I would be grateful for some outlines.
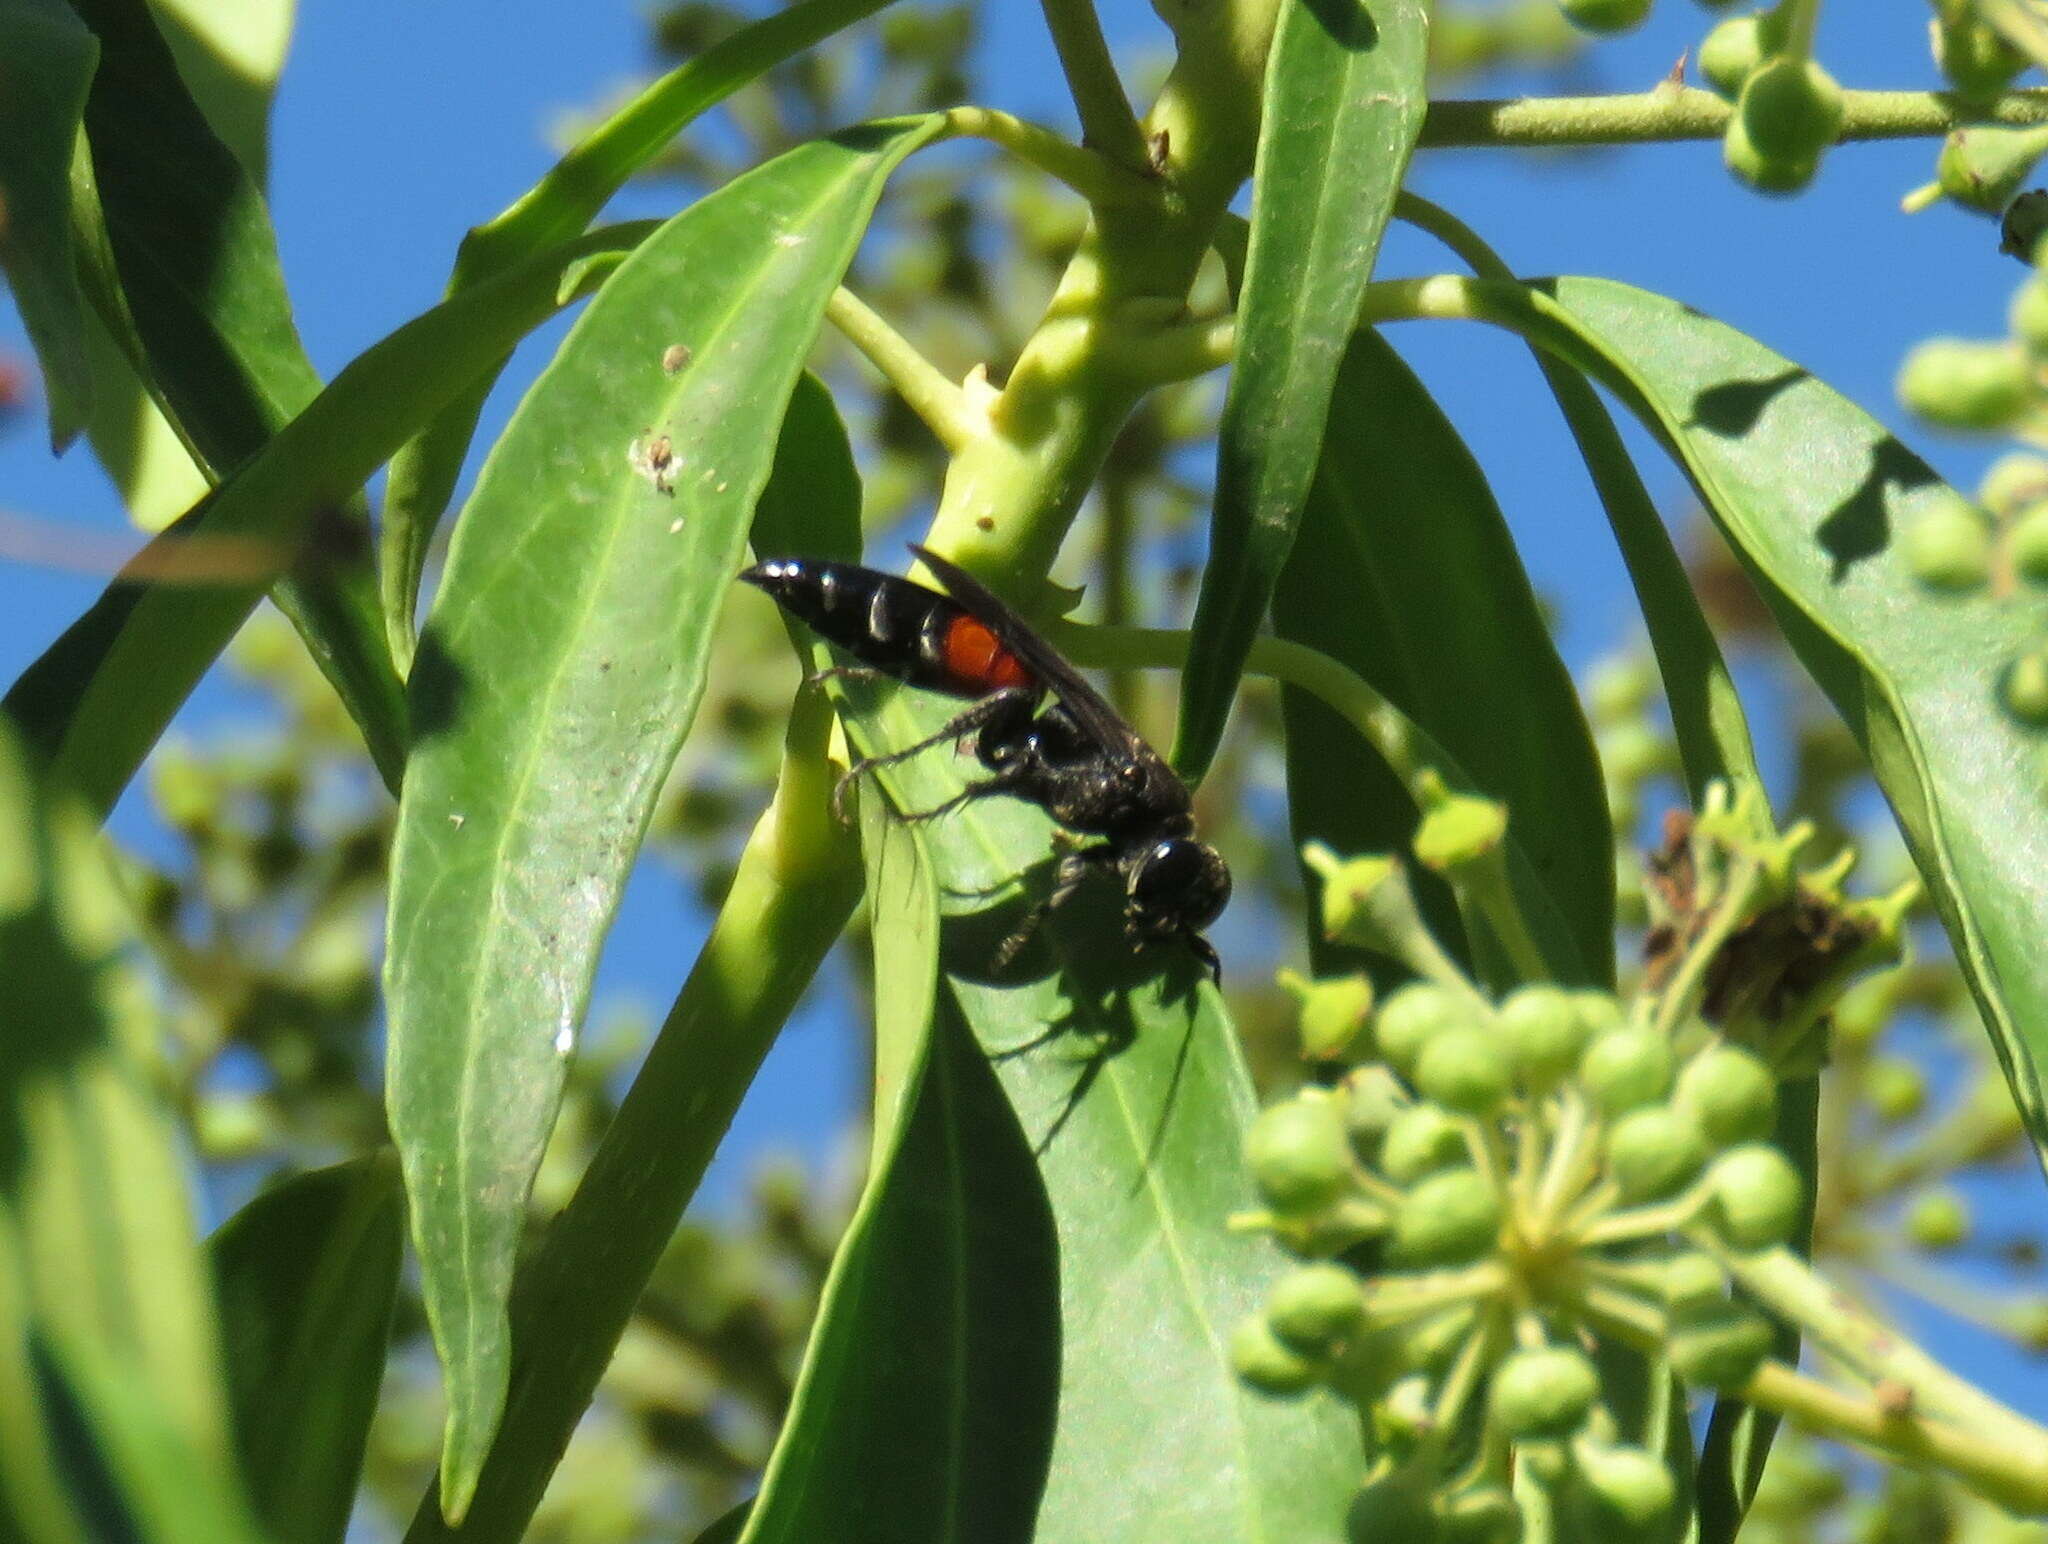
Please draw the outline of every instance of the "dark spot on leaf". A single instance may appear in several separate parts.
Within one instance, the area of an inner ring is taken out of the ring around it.
[[[1819,525],[1816,535],[1833,561],[1831,579],[1840,584],[1854,563],[1881,553],[1889,542],[1888,490],[1907,491],[1938,481],[1933,471],[1898,440],[1887,437],[1875,447],[1869,471],[1855,490]]]
[[[453,728],[462,710],[462,698],[467,689],[466,671],[449,653],[431,624],[420,636],[408,685],[412,730],[416,744]]]
[[[1334,43],[1346,49],[1361,52],[1373,48],[1379,41],[1376,25],[1360,0],[1306,0],[1307,7]]]
[[[1779,374],[1762,380],[1726,382],[1700,392],[1694,400],[1690,425],[1727,437],[1739,437],[1751,431],[1772,399],[1785,390],[1810,378],[1807,372],[1793,365]]]

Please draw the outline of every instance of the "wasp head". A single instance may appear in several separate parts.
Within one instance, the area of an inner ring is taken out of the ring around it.
[[[1127,866],[1126,916],[1133,932],[1149,936],[1199,932],[1219,916],[1232,894],[1228,867],[1216,849],[1186,836],[1158,840],[1140,852]]]

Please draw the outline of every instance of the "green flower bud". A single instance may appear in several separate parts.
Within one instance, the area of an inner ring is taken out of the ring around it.
[[[2007,1330],[2024,1346],[2037,1354],[2048,1353],[2048,1295],[2041,1295],[2016,1305],[2010,1309],[2006,1317]]]
[[[1724,164],[1740,179],[1757,191],[1772,194],[1791,194],[1804,189],[1816,175],[1819,163],[1818,156],[1783,158],[1766,155],[1751,141],[1744,118],[1738,113],[1730,117],[1723,139]]]
[[[1675,1486],[1667,1466],[1656,1455],[1637,1447],[1604,1447],[1582,1442],[1573,1448],[1579,1483],[1574,1489],[1575,1511],[1580,1512],[1578,1530],[1560,1530],[1560,1537],[1577,1537],[1604,1544],[1663,1538],[1676,1499]]]
[[[1302,854],[1305,864],[1324,881],[1318,905],[1326,939],[1371,948],[1381,935],[1371,911],[1376,892],[1390,881],[1398,883],[1398,869],[1392,857],[1369,856],[1341,859],[1325,845],[1313,842],[1305,845]]]
[[[2024,350],[2009,342],[1989,343],[1939,338],[1921,343],[1908,354],[1897,379],[1897,395],[1906,408],[1936,425],[1957,430],[1993,432],[2005,429],[2027,406],[2034,386]]]
[[[1719,1390],[1739,1390],[1774,1351],[1775,1337],[1769,1322],[1753,1310],[1729,1302],[1716,1311],[1700,1314],[1672,1333],[1666,1348],[1675,1371],[1689,1386]]]
[[[1978,502],[2002,520],[2011,520],[2048,503],[2048,461],[2032,453],[2010,452],[1997,458],[1987,470],[1978,490]]]
[[[2008,315],[2009,331],[2035,359],[2048,355],[2048,277],[2036,274],[2023,283],[2015,293]]]
[[[1944,194],[1964,205],[1996,216],[2011,203],[2044,151],[2048,151],[2048,126],[2009,128],[1979,125],[1950,131],[1937,160],[1937,179]]]
[[[1606,659],[1594,667],[1586,687],[1589,715],[1597,725],[1606,726],[1632,720],[1647,712],[1659,689],[1659,680],[1653,663],[1636,654]]]
[[[1578,1077],[1597,1107],[1606,1114],[1617,1114],[1664,1098],[1672,1079],[1672,1055],[1669,1043],[1652,1029],[1625,1026],[1593,1040],[1581,1060]]]
[[[2000,252],[2031,264],[2033,256],[2043,234],[2048,232],[2048,191],[2033,189],[2018,195],[2006,209],[2000,220],[2001,239]]]
[[[1759,1250],[1787,1242],[1797,1233],[1804,1219],[1806,1185],[1789,1159],[1774,1146],[1752,1142],[1716,1157],[1709,1176],[1720,1231],[1731,1247],[1744,1251]]]
[[[1712,28],[1700,45],[1697,60],[1700,76],[1711,89],[1732,101],[1738,96],[1744,83],[1773,49],[1768,38],[1766,25],[1771,13],[1727,18]]]
[[[1318,1382],[1318,1371],[1314,1364],[1282,1343],[1263,1317],[1254,1316],[1240,1322],[1231,1336],[1230,1356],[1233,1369],[1244,1382],[1268,1395],[1285,1397],[1305,1392]]]
[[[1699,1250],[1687,1250],[1674,1256],[1664,1265],[1662,1295],[1674,1317],[1681,1319],[1714,1309],[1727,1302],[1727,1274],[1713,1257]]]
[[[1252,1124],[1246,1140],[1247,1163],[1266,1203],[1283,1217],[1305,1217],[1323,1211],[1343,1196],[1352,1182],[1352,1160],[1343,1122],[1333,1100],[1315,1093],[1306,1093],[1264,1110]]]
[[[1679,1074],[1674,1102],[1694,1119],[1709,1142],[1719,1147],[1768,1137],[1776,1121],[1776,1080],[1767,1065],[1752,1053],[1731,1045],[1711,1047],[1694,1057]]]
[[[1425,808],[1411,844],[1417,860],[1436,872],[1451,874],[1496,852],[1504,838],[1508,819],[1505,805],[1473,795],[1452,793],[1434,779],[1424,793]]]
[[[1568,1445],[1561,1441],[1531,1441],[1516,1445],[1517,1471],[1524,1470],[1545,1487],[1554,1488],[1562,1484],[1571,1472],[1572,1462]]]
[[[2037,584],[2048,584],[2048,503],[2026,510],[2007,531],[2008,552],[2015,571],[2020,577]]]
[[[218,821],[226,794],[219,773],[182,742],[165,740],[149,760],[151,791],[159,814],[166,824],[188,832]]]
[[[1650,12],[1652,0],[1559,0],[1561,12],[1573,25],[1581,30],[1599,35],[1614,35],[1629,31],[1640,25]]]
[[[1490,1415],[1495,1426],[1510,1439],[1558,1437],[1571,1434],[1582,1424],[1600,1392],[1600,1376],[1589,1358],[1577,1350],[1558,1347],[1518,1351],[1509,1356],[1494,1374],[1490,1398]]]
[[[1704,1165],[1708,1155],[1705,1141],[1693,1119],[1671,1105],[1653,1104],[1634,1109],[1619,1117],[1607,1131],[1605,1147],[1606,1168],[1625,1201],[1633,1203],[1662,1198],[1682,1188]]]
[[[1407,1186],[1438,1170],[1466,1165],[1471,1161],[1462,1126],[1453,1116],[1435,1104],[1416,1104],[1402,1111],[1387,1129],[1379,1155],[1380,1171],[1395,1184]]]
[[[2000,698],[2003,706],[2016,720],[2031,727],[2048,726],[2048,646],[2038,645],[2020,653],[2008,663],[2000,683]]]
[[[1484,1116],[1493,1113],[1505,1099],[1510,1089],[1510,1071],[1505,1054],[1492,1035],[1478,1028],[1459,1028],[1437,1035],[1426,1043],[1416,1063],[1415,1082],[1423,1096],[1450,1110],[1467,1115]]]
[[[1503,1488],[1463,1492],[1439,1503],[1439,1544],[1513,1544],[1522,1537],[1522,1518],[1511,1493]]]
[[[1587,1029],[1589,1039],[1598,1037],[1625,1024],[1626,1015],[1618,999],[1611,993],[1589,988],[1573,990],[1569,995]]]
[[[1872,1061],[1864,1071],[1864,1092],[1866,1099],[1880,1119],[1890,1124],[1902,1124],[1918,1116],[1926,1108],[1927,1084],[1925,1074],[1918,1065],[1902,1058],[1884,1057]]]
[[[1595,738],[1602,769],[1608,777],[1626,785],[1637,784],[1668,770],[1674,763],[1674,745],[1670,739],[1647,722],[1637,719],[1604,728]]]
[[[241,1162],[259,1156],[284,1138],[267,1095],[216,1093],[207,1095],[197,1106],[194,1122],[194,1134],[200,1153],[211,1162]]]
[[[1498,1009],[1499,1036],[1522,1086],[1533,1094],[1547,1093],[1567,1078],[1576,1067],[1589,1037],[1589,1027],[1572,994],[1550,985],[1528,985],[1510,994]]]
[[[1344,1123],[1354,1146],[1363,1151],[1371,1151],[1402,1112],[1410,1106],[1407,1096],[1389,1069],[1375,1065],[1356,1068],[1346,1075],[1340,1087]]]
[[[1380,1007],[1373,1022],[1374,1041],[1381,1059],[1406,1075],[1412,1075],[1425,1044],[1448,1029],[1475,1027],[1477,1016],[1473,1000],[1450,988],[1428,982],[1411,982],[1395,990]]]
[[[1430,1175],[1405,1194],[1397,1209],[1388,1257],[1399,1265],[1431,1266],[1465,1264],[1495,1246],[1501,1219],[1501,1200],[1491,1184],[1472,1169],[1453,1169]]]
[[[1311,1061],[1343,1060],[1355,1046],[1368,1020],[1374,1002],[1371,982],[1363,973],[1308,982],[1292,972],[1283,972],[1281,983],[1300,1001],[1299,1030],[1304,1056]]]
[[[1396,1469],[1365,1483],[1353,1497],[1346,1514],[1346,1532],[1351,1544],[1384,1544],[1390,1540],[1412,1540],[1416,1544],[1434,1544],[1436,1534],[1435,1519],[1427,1483],[1412,1470]]]
[[[1843,92],[1826,70],[1813,60],[1785,56],[1768,60],[1743,81],[1734,116],[1740,121],[1751,146],[1766,160],[1785,162],[1812,160],[1835,141],[1844,114]]]
[[[1993,554],[1992,532],[1976,508],[1958,497],[1937,500],[1914,515],[1902,533],[1905,559],[1918,582],[1933,590],[1952,592],[1971,591],[1988,581]]]
[[[1905,1232],[1914,1245],[1924,1250],[1941,1251],[1956,1248],[1968,1239],[1971,1231],[1971,1219],[1968,1204],[1960,1193],[1947,1185],[1922,1192],[1911,1200],[1904,1218]]]
[[[1987,24],[1961,15],[1953,20],[1936,20],[1931,24],[1932,46],[1935,61],[1956,94],[1972,104],[1987,103],[2001,94],[2026,64],[2026,58]]]
[[[1343,1266],[1329,1262],[1315,1262],[1288,1273],[1276,1284],[1268,1298],[1266,1318],[1275,1336],[1286,1346],[1313,1358],[1329,1354],[1334,1344],[1355,1334],[1364,1322],[1365,1307],[1358,1278]]]

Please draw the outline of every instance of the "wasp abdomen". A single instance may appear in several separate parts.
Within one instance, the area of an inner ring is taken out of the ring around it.
[[[759,563],[738,577],[772,595],[784,609],[853,657],[915,686],[967,698],[1036,685],[1035,677],[986,624],[949,598],[913,582],[856,565],[805,559],[778,559]]]

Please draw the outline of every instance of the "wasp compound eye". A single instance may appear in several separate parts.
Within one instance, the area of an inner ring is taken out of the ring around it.
[[[1186,838],[1172,838],[1159,841],[1143,854],[1131,872],[1128,886],[1130,907],[1135,918],[1160,931],[1205,928],[1219,916],[1231,895],[1231,879],[1225,862],[1212,846]]]

